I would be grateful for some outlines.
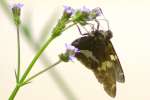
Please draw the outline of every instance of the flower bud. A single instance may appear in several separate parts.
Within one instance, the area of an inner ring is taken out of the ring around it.
[[[17,4],[16,4],[12,7],[12,11],[15,24],[18,26],[20,25],[21,21],[20,22],[21,9],[23,6],[23,4],[19,3]]]

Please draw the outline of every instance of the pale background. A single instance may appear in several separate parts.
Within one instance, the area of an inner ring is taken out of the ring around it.
[[[61,75],[64,79],[68,86],[76,96],[77,100],[150,100],[150,36],[150,0],[22,0],[24,6],[22,12],[22,19],[26,18],[27,15],[32,21],[32,26],[35,38],[39,38],[39,33],[42,29],[42,27],[48,19],[52,16],[54,16],[53,23],[57,21],[61,15],[63,9],[62,5],[70,5],[74,7],[88,6],[93,8],[98,6],[102,8],[105,15],[109,21],[111,29],[114,34],[112,41],[117,52],[123,67],[126,79],[125,84],[117,84],[117,95],[115,99],[109,97],[104,91],[102,85],[99,84],[91,71],[88,70],[82,65],[77,61],[68,63],[63,63],[57,66],[50,71],[56,70],[60,72]],[[0,6],[0,100],[7,100],[9,95],[14,87],[15,85],[15,79],[14,70],[16,66],[16,55],[17,51],[16,46],[16,34],[15,28],[4,12]],[[30,84],[22,88],[16,96],[15,100],[67,100],[60,89],[57,85],[49,75],[48,73],[44,73]],[[54,41],[46,50],[47,55],[53,63],[58,59],[58,54],[61,53],[64,48],[64,43],[69,42],[75,39],[79,36],[77,29],[73,28],[63,33],[63,35]],[[27,66],[33,57],[34,57],[35,53],[27,43],[25,38],[21,37],[21,47],[22,65],[24,70],[26,65]],[[39,61],[33,69],[32,74],[41,69],[43,66]]]

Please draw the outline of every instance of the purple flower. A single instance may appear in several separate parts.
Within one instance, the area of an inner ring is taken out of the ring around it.
[[[16,8],[20,9],[25,5],[22,3],[14,3],[10,5],[11,10],[12,8]]]
[[[97,19],[95,18],[104,14],[103,13],[101,9],[102,8],[97,7],[97,8],[92,9],[88,17],[89,20]]]
[[[16,3],[18,4],[14,4],[14,7],[20,8],[20,9],[25,5],[21,3]]]
[[[84,6],[79,10],[82,12],[86,13],[90,13],[91,10],[85,6]]]
[[[14,4],[12,7],[12,12],[15,24],[18,26],[20,25],[21,21],[20,22],[21,9],[23,6],[23,4],[21,3],[16,3],[18,4]]]
[[[70,51],[78,52],[79,50],[80,49],[76,48],[73,46],[69,44],[65,44],[67,50],[72,50]]]
[[[74,56],[69,56],[69,60],[72,61],[73,61],[77,58]]]
[[[94,9],[93,8],[92,13],[95,13],[96,16],[99,16],[103,14],[102,10],[100,10],[102,9],[98,7]]]
[[[66,54],[68,55],[69,59],[69,60],[74,61],[76,57],[75,58],[75,53],[80,52],[78,48],[76,48],[73,46],[69,44],[65,44],[66,48]]]
[[[69,6],[64,6],[64,11],[69,14],[70,14],[70,15],[74,13],[75,10],[71,7]]]

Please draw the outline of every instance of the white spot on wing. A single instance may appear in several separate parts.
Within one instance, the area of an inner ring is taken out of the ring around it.
[[[117,60],[117,56],[115,55],[110,55],[111,60],[116,61]]]
[[[99,63],[99,62],[92,53],[91,51],[87,50],[80,50],[80,53],[84,54],[87,58],[90,58],[98,63]]]

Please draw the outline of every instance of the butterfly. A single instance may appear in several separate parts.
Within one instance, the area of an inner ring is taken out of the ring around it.
[[[109,96],[114,97],[116,96],[116,82],[124,83],[125,82],[125,78],[124,73],[117,55],[113,46],[112,41],[111,43],[112,34],[111,30],[107,30],[107,31],[97,29],[95,30],[94,30],[89,33],[82,34],[83,36],[73,41],[71,44],[73,46],[80,50],[80,52],[76,52],[75,55],[76,58],[84,65],[89,69],[92,70],[96,77],[98,81],[102,84],[103,84],[104,89]]]

